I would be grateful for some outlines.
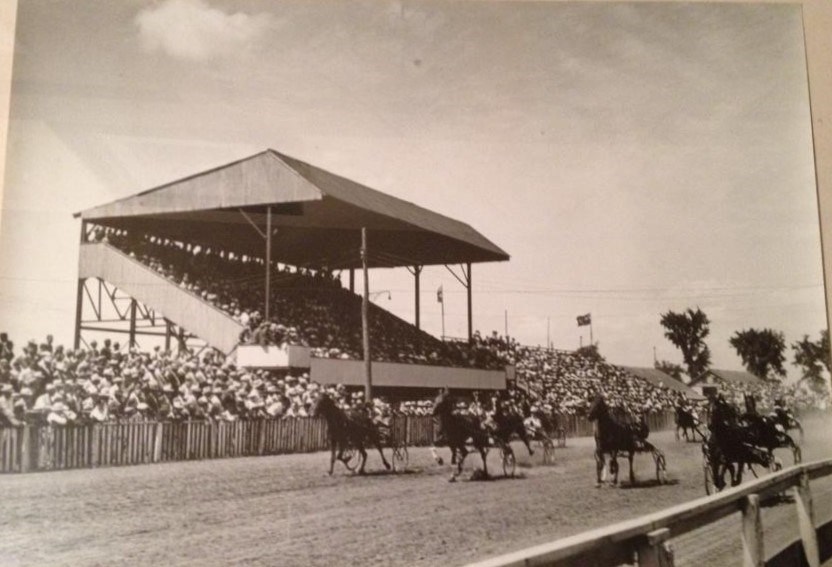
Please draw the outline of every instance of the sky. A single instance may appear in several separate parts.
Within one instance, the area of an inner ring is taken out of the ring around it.
[[[784,333],[788,345],[825,327],[823,283],[803,34],[800,6],[661,3],[448,2],[191,0],[19,0],[6,174],[0,237],[0,324],[19,342],[53,333],[59,342],[72,342],[80,224],[72,213],[271,148],[395,196],[468,223],[511,255],[509,262],[473,265],[475,329],[506,332],[523,342],[572,349],[589,342],[589,328],[576,326],[576,316],[591,312],[593,338],[609,362],[650,367],[654,358],[682,362],[659,323],[662,312],[701,307],[711,320],[710,345],[714,368],[741,369],[741,362],[727,341],[738,329],[771,328]],[[422,272],[422,327],[439,336],[443,324],[435,289],[444,288],[446,335],[466,335],[465,289],[441,265]],[[375,302],[410,321],[414,316],[412,276],[402,269],[371,271]]]

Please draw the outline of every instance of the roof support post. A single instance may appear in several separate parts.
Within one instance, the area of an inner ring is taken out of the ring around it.
[[[129,334],[129,348],[132,348],[136,346],[136,323],[137,301],[133,298],[131,298],[130,309]]]
[[[369,290],[368,265],[367,228],[362,226],[361,235],[362,239],[361,250],[361,254],[364,284],[364,290],[362,302],[362,332],[364,357],[365,377],[365,401],[372,401],[372,365],[370,353],[369,314]]]
[[[415,265],[412,270],[414,276],[415,290],[414,288],[415,304],[415,326],[419,331],[420,329],[420,276],[423,266],[419,265]]]
[[[76,311],[73,348],[77,351],[80,347],[81,337],[81,324],[83,312],[83,302],[84,284],[85,280],[83,278],[79,278],[77,282],[76,305]],[[81,221],[80,240],[81,244],[87,241],[87,221]]]
[[[464,272],[466,282],[467,296],[468,331],[468,339],[470,343],[473,337],[472,312],[472,265],[469,261],[467,264],[467,271]]]
[[[168,319],[165,319],[165,351],[169,353],[171,345],[172,325]]]
[[[270,283],[272,236],[272,208],[267,206],[266,229],[265,239],[266,241],[266,246],[265,279],[265,314],[264,318],[267,322],[270,317]]]
[[[349,270],[349,289],[351,293],[355,293],[355,271],[352,267]]]

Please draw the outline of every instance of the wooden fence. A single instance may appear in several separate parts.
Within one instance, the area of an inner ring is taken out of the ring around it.
[[[702,527],[739,511],[741,516],[742,563],[744,567],[808,565],[818,567],[832,555],[829,542],[832,537],[832,522],[816,527],[809,481],[832,474],[832,459],[792,467],[786,470],[728,490],[638,518],[473,564],[469,567],[589,566],[604,567],[631,564],[654,567],[673,567],[674,558],[669,539]],[[760,501],[787,491],[793,489],[796,515],[800,537],[766,559],[760,505]]]
[[[225,422],[118,422],[84,425],[30,425],[20,428],[0,428],[0,473],[23,472],[132,465],[176,461],[243,457],[320,451],[328,448],[326,422],[311,417]],[[407,446],[427,446],[433,444],[434,426],[431,416],[396,417],[400,422],[393,429],[404,433]],[[592,424],[580,416],[561,416],[560,423],[569,437],[592,435]],[[657,431],[673,426],[673,414],[657,414],[650,417],[650,430]]]

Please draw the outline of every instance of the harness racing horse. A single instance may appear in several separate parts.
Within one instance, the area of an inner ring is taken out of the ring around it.
[[[516,434],[526,446],[530,456],[535,454],[530,444],[530,437],[524,422],[523,416],[514,411],[505,409],[501,400],[497,399],[494,404],[494,412],[490,418],[493,422],[492,433],[495,439],[504,446],[508,446],[512,436]]]
[[[704,441],[705,435],[697,428],[697,420],[692,410],[688,406],[677,405],[675,408],[675,419],[676,429],[675,436],[678,441],[680,438],[680,429],[682,432],[686,441],[695,440],[697,432]],[[690,429],[690,437],[688,432]]]
[[[367,457],[365,445],[373,446],[377,448],[386,469],[391,471],[391,466],[386,459],[382,450],[380,435],[371,419],[366,413],[359,410],[351,410],[345,411],[337,407],[332,398],[326,394],[321,394],[315,402],[312,411],[314,417],[322,417],[326,421],[331,451],[331,457],[329,473],[332,476],[336,458],[346,463],[344,459],[344,452],[353,448],[359,452],[361,460],[358,473],[363,475]]]
[[[741,483],[744,468],[756,464],[766,467],[772,466],[773,452],[764,446],[757,445],[762,441],[761,433],[753,431],[740,417],[737,409],[719,396],[712,400],[709,423],[710,437],[703,445],[703,453],[705,460],[706,486],[711,481],[718,492],[726,486],[724,476],[727,471],[730,475],[731,485],[736,486]]]
[[[447,444],[451,451],[451,463],[456,465],[456,470],[449,480],[453,482],[462,471],[462,465],[468,453],[466,445],[470,438],[474,447],[480,454],[482,459],[484,476],[488,477],[486,460],[489,447],[488,433],[483,428],[479,418],[469,415],[459,415],[454,413],[454,401],[447,390],[442,390],[435,400],[432,413],[438,424],[438,433],[434,445]],[[443,461],[437,454],[434,446],[431,450],[436,461],[441,465]]]
[[[780,460],[775,459],[774,450],[780,448],[789,448],[792,452],[795,464],[800,464],[802,456],[801,449],[791,436],[787,433],[786,428],[775,416],[761,416],[755,413],[743,415],[743,420],[748,432],[748,442],[757,447],[767,450],[771,458],[771,462],[777,469],[781,468]]]
[[[789,409],[788,409],[776,404],[772,417],[774,418],[775,422],[781,425],[786,433],[788,433],[793,430],[797,430],[799,434],[798,443],[802,444],[804,437],[804,431],[800,422]]]
[[[596,449],[595,454],[596,461],[597,487],[601,486],[605,476],[605,455],[610,455],[610,471],[613,476],[613,484],[618,486],[618,468],[617,457],[619,452],[627,454],[629,465],[629,477],[631,486],[635,484],[635,476],[633,466],[634,454],[638,452],[651,452],[656,466],[657,481],[661,483],[665,481],[665,457],[655,446],[646,441],[649,431],[645,416],[641,416],[639,423],[625,423],[614,417],[602,396],[598,394],[589,408],[588,418],[596,423],[595,432]]]

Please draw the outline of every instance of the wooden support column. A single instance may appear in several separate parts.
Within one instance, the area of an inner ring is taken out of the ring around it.
[[[369,323],[369,291],[368,268],[367,232],[366,227],[362,227],[362,238],[361,255],[364,280],[364,290],[362,302],[362,328],[365,374],[365,400],[369,402],[372,398],[372,367],[370,346]]]
[[[415,287],[415,327],[420,330],[420,275],[422,270],[422,266],[417,265],[413,267],[413,271]]]
[[[467,304],[468,326],[468,340],[471,341],[473,337],[472,310],[472,265],[469,261],[467,264],[466,280],[467,294]]]
[[[170,351],[172,331],[172,326],[171,322],[167,319],[165,319],[165,351]]]
[[[809,485],[809,480],[807,472],[803,471],[801,474],[799,483],[795,488],[795,500],[799,531],[801,538],[805,554],[809,567],[819,567],[821,563],[820,559],[816,528],[814,522],[813,502]]]
[[[265,241],[266,239],[265,264],[265,313],[264,317],[267,322],[270,317],[270,283],[271,259],[272,237],[272,208],[267,206],[266,228]]]
[[[349,289],[351,293],[355,293],[355,270],[352,268],[350,268],[349,273]]]
[[[743,558],[743,567],[764,567],[765,563],[763,531],[760,509],[759,498],[758,494],[751,494],[742,501],[742,534]]]
[[[638,563],[638,567],[673,567],[674,563],[674,558],[673,551],[669,543],[670,531],[668,528],[663,528],[647,534],[646,539],[637,549]]]
[[[76,307],[76,311],[74,335],[74,350],[78,350],[80,348],[81,336],[81,329],[83,310],[83,298],[84,284],[85,280],[83,278],[79,278],[77,282]],[[80,243],[83,245],[87,240],[87,221],[82,221],[81,224]]]
[[[136,323],[137,301],[131,298],[130,309],[129,334],[129,340],[128,342],[129,348],[136,347]]]

